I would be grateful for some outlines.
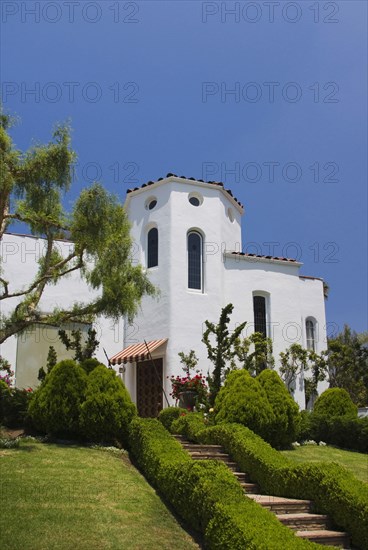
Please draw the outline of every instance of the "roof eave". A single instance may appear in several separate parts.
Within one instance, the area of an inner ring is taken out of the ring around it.
[[[182,178],[177,176],[170,176],[163,179],[133,190],[127,193],[125,202],[125,206],[129,206],[130,198],[140,194],[146,192],[147,188],[155,189],[165,184],[170,183],[176,182],[180,183],[184,183],[205,188],[209,187],[213,189],[220,190],[224,196],[228,199],[241,215],[244,214],[245,210],[244,207],[239,204],[235,198],[231,196],[227,190],[222,186],[215,183],[202,182],[186,178]]]
[[[283,265],[283,266],[287,265],[300,268],[303,264],[295,260],[287,259],[268,258],[261,256],[254,256],[235,254],[230,251],[225,251],[224,254],[225,257],[240,261],[240,260],[245,261],[256,263],[260,262],[261,263],[270,263],[274,264]]]

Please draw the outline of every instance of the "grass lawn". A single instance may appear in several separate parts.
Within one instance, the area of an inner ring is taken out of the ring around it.
[[[305,445],[290,451],[283,451],[282,453],[289,458],[298,462],[314,462],[321,461],[336,462],[344,466],[353,472],[357,478],[364,482],[368,483],[368,455],[366,454],[344,450],[328,446]]]
[[[151,487],[132,465],[126,456],[83,447],[23,442],[19,449],[0,449],[0,546],[2,550],[92,550],[107,549],[126,550],[135,549],[170,550],[199,549],[198,544],[186,533],[164,505]]]

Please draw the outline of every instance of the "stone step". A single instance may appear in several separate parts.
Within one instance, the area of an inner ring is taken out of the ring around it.
[[[327,529],[329,526],[328,516],[319,514],[307,513],[296,513],[292,514],[277,514],[276,517],[285,525],[294,530],[306,530],[310,531],[315,530]]]
[[[249,482],[240,482],[241,485],[244,489],[247,494],[259,494],[259,486],[256,484]]]
[[[221,452],[225,452],[222,446],[218,445],[201,445],[189,443],[182,443],[183,447],[187,450],[190,451],[207,452],[216,451]]]
[[[231,461],[231,458],[228,454],[219,452],[210,452],[206,451],[202,452],[194,451],[190,451],[189,454],[195,459],[197,458],[202,459],[209,459],[226,460]]]
[[[350,539],[348,534],[344,532],[335,531],[329,530],[301,530],[296,532],[296,536],[307,539],[318,544],[329,546],[333,546],[346,549],[350,547]]]
[[[264,507],[272,511],[277,514],[290,514],[310,512],[311,511],[312,503],[310,500],[303,500],[286,498],[282,497],[265,495],[257,494],[249,494],[248,496]]]
[[[190,442],[183,436],[179,435],[173,436],[181,443],[183,447],[191,456],[194,460],[204,460],[213,459],[223,461],[233,472],[243,488],[247,497],[252,499],[264,507],[275,513],[277,518],[286,526],[293,530],[298,537],[307,539],[321,545],[332,546],[346,549],[350,549],[350,539],[348,533],[329,530],[329,518],[325,515],[311,513],[313,503],[309,500],[303,500],[259,494],[259,489],[258,485],[250,481],[248,474],[237,471],[237,465],[220,445],[200,445]]]
[[[243,472],[233,471],[234,476],[235,475],[239,482],[251,482],[249,475]]]

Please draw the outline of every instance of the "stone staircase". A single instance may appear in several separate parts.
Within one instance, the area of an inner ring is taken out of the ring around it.
[[[349,535],[347,533],[334,530],[331,522],[327,515],[317,514],[313,513],[313,503],[309,500],[301,500],[261,494],[259,486],[250,480],[248,474],[239,471],[238,466],[224,450],[220,445],[202,445],[189,442],[183,436],[175,435],[174,437],[180,442],[185,450],[190,454],[193,459],[198,460],[214,459],[223,461],[233,473],[240,483],[248,497],[254,500],[262,506],[275,513],[278,520],[296,532],[296,536],[307,539],[320,545],[331,546],[347,549],[351,548]]]

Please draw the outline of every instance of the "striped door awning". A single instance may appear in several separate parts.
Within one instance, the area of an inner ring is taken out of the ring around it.
[[[155,340],[147,342],[148,350],[144,342],[139,343],[129,346],[121,351],[110,358],[110,364],[114,365],[118,364],[127,363],[131,363],[145,360],[149,358],[149,354],[151,354],[160,347],[166,343],[168,339],[164,338],[165,339]]]

